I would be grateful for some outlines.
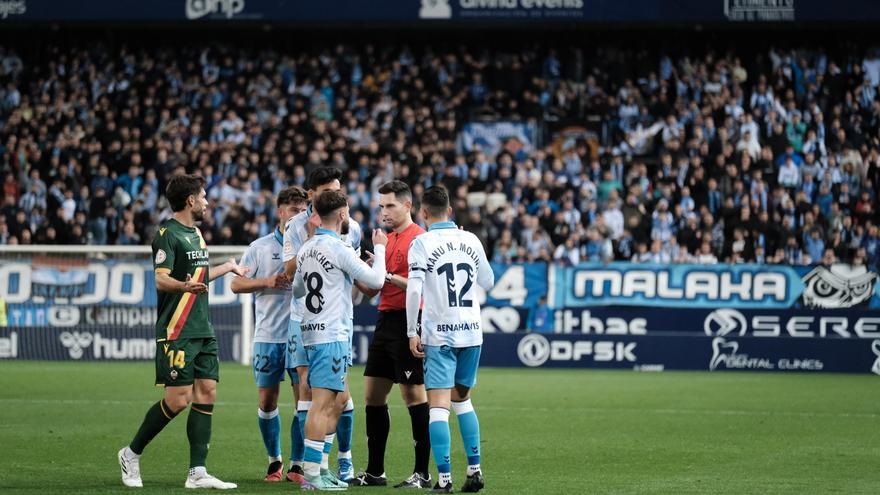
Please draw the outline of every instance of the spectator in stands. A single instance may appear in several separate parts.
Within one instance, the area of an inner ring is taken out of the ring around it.
[[[863,255],[865,259],[865,263],[870,267],[876,268],[880,267],[880,232],[878,232],[878,226],[874,225],[870,225],[867,235],[863,238],[859,247],[863,250]]]
[[[716,256],[713,253],[713,249],[709,241],[704,241],[701,245],[699,253],[697,256],[697,263],[702,264],[717,264],[718,261]]]
[[[528,318],[527,328],[530,332],[550,334],[554,332],[554,317],[553,312],[548,305],[546,295],[541,295],[537,304],[530,308]]]

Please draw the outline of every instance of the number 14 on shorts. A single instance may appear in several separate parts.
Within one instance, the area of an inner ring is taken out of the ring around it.
[[[185,368],[185,350],[173,350],[175,349],[168,350],[166,345],[166,355],[168,359],[169,363],[169,368]]]

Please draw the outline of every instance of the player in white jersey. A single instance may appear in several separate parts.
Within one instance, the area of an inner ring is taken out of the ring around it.
[[[363,262],[340,236],[348,229],[348,199],[343,191],[324,191],[313,203],[321,222],[314,235],[299,249],[293,284],[294,297],[302,297],[305,308],[301,323],[302,340],[306,350],[309,368],[307,380],[312,392],[312,404],[307,415],[305,430],[304,489],[334,490],[346,488],[347,483],[335,479],[331,472],[321,467],[324,455],[332,443],[332,435],[325,434],[333,428],[337,415],[337,396],[348,388],[346,381],[347,369],[350,365],[353,324],[353,305],[351,296],[355,279],[373,290],[384,286],[386,272],[384,252],[388,237],[380,230],[375,230],[372,237],[376,254],[372,267]]]
[[[281,455],[281,422],[278,409],[279,383],[283,381],[286,364],[291,293],[290,278],[285,275],[281,254],[283,246],[283,228],[292,217],[306,209],[308,199],[305,190],[297,186],[291,186],[281,191],[276,200],[279,224],[273,232],[252,242],[244,254],[241,264],[251,269],[246,276],[233,279],[231,286],[233,293],[254,293],[255,318],[255,330],[253,342],[253,369],[259,395],[258,424],[269,459],[266,481],[281,481],[283,477],[283,465]],[[303,439],[296,415],[294,413],[290,430],[292,442],[291,461],[302,463]],[[299,393],[297,385],[293,383],[294,398],[298,397]]]
[[[302,246],[314,233],[321,220],[313,209],[313,204],[322,193],[341,189],[340,181],[342,174],[338,168],[322,166],[314,170],[308,178],[308,195],[311,203],[305,211],[292,218],[285,227],[283,257],[287,276],[292,278],[296,268],[296,256]],[[294,298],[291,302],[289,337],[288,346],[289,350],[287,367],[292,377],[296,376],[299,383],[300,393],[297,405],[297,415],[300,428],[304,427],[306,416],[312,400],[310,388],[307,381],[308,365],[306,354],[301,337],[300,326],[304,310],[303,299]],[[354,468],[352,463],[351,448],[353,434],[354,404],[348,391],[338,396],[338,422],[334,426],[338,443],[338,467],[337,476],[344,481],[354,479]],[[359,257],[362,237],[361,229],[357,222],[349,222],[347,233],[341,235]],[[301,466],[293,462],[288,470],[288,480],[302,482]],[[327,452],[329,458],[330,448]]]
[[[478,420],[470,399],[470,391],[475,384],[482,342],[481,314],[474,283],[488,291],[494,284],[494,276],[481,243],[474,234],[461,230],[449,219],[451,212],[448,193],[442,186],[432,186],[422,194],[421,213],[429,231],[416,237],[408,250],[409,276],[406,301],[407,329],[411,352],[417,357],[425,357],[425,383],[430,407],[429,432],[432,449],[438,469],[438,481],[433,490],[437,493],[452,493],[450,450],[449,412],[450,402],[459,420],[461,434],[468,460],[467,479],[462,488],[462,492],[478,492],[484,484],[480,466],[480,437]],[[421,339],[419,335],[419,312],[424,298],[421,316]]]

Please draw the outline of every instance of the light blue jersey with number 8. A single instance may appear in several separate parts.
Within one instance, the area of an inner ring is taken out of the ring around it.
[[[372,268],[361,260],[352,248],[333,231],[319,228],[313,237],[303,244],[297,255],[297,269],[294,276],[293,297],[301,297],[304,309],[301,324],[303,345],[307,346],[335,342],[350,342],[353,329],[353,314],[352,291],[353,281],[357,280],[374,289],[380,289],[384,285],[385,269],[385,246],[375,245],[375,258]]]

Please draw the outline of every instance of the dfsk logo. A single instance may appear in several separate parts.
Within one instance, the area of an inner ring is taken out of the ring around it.
[[[534,367],[540,366],[546,362],[550,356],[550,345],[548,340],[540,334],[530,334],[521,339],[518,345],[517,350],[518,357],[525,366]]]
[[[536,334],[530,334],[521,339],[517,347],[517,355],[523,364],[530,367],[537,367],[545,364],[548,360],[556,362],[581,361],[584,357],[592,356],[594,362],[621,362],[625,361],[636,362],[634,351],[636,343],[601,341],[578,341],[558,340],[550,341],[542,335]]]

